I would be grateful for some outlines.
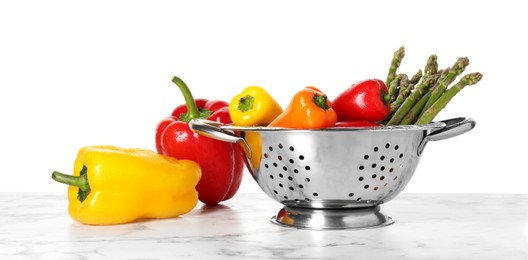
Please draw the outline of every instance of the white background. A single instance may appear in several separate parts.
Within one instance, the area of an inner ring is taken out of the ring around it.
[[[353,83],[368,78],[385,79],[393,52],[403,44],[407,53],[399,71],[412,74],[424,66],[429,54],[438,54],[440,67],[450,67],[458,57],[467,56],[471,62],[465,73],[479,71],[485,75],[481,82],[465,89],[437,116],[438,120],[461,116],[471,116],[478,122],[475,129],[461,136],[428,144],[416,173],[404,192],[489,193],[527,193],[528,176],[526,142],[527,54],[526,25],[528,21],[522,1],[214,1],[20,1],[0,1],[0,191],[32,191],[65,192],[66,187],[51,180],[50,175],[53,170],[71,173],[78,149],[85,145],[106,144],[154,149],[154,130],[157,123],[183,101],[178,89],[170,80],[173,75],[179,76],[190,86],[195,97],[229,100],[249,85],[263,85],[285,108],[295,92],[308,85],[316,86],[332,98]],[[247,173],[239,192],[259,192],[259,188]]]

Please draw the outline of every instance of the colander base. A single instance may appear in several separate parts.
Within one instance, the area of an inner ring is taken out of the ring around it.
[[[349,209],[316,209],[293,207],[285,206],[274,216],[269,220],[273,223],[283,226],[305,229],[325,230],[336,229],[361,229],[383,227],[394,223],[394,219],[383,212],[379,205],[373,207]]]

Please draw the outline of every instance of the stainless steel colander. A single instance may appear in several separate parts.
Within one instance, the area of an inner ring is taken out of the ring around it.
[[[240,127],[228,125],[221,125],[215,122],[199,119],[191,121],[190,126],[197,133],[222,141],[239,143],[246,153],[246,165],[253,177],[261,188],[268,196],[284,205],[277,215],[273,216],[272,222],[283,225],[300,228],[323,229],[363,228],[383,226],[394,223],[393,219],[382,211],[380,205],[389,201],[401,192],[410,180],[418,164],[422,152],[428,141],[441,140],[462,134],[472,129],[476,122],[470,118],[455,118],[424,125],[391,126],[371,128],[332,128],[317,130],[299,130],[280,128],[256,127]]]

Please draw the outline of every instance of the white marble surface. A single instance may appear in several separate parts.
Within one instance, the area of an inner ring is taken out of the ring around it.
[[[180,218],[150,221],[114,226],[87,226],[72,221],[67,214],[67,200],[65,194],[36,193],[0,193],[0,259],[181,259],[285,259],[480,259],[528,259],[528,195],[444,194],[402,194],[381,207],[396,220],[396,224],[381,228],[358,230],[321,231],[302,230],[282,227],[269,222],[270,217],[280,209],[281,205],[259,193],[238,194],[231,200],[218,207],[204,207],[200,204],[190,213]]]

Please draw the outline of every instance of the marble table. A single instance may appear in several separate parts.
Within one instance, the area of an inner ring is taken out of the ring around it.
[[[528,195],[496,194],[402,194],[382,206],[383,210],[396,220],[395,224],[375,229],[317,231],[284,227],[270,223],[270,219],[282,206],[261,193],[239,193],[232,199],[217,207],[208,207],[200,204],[190,213],[178,218],[162,220],[154,220],[115,226],[89,226],[74,222],[68,215],[66,194],[40,193],[0,193],[0,259],[212,259],[443,259],[528,259]]]

